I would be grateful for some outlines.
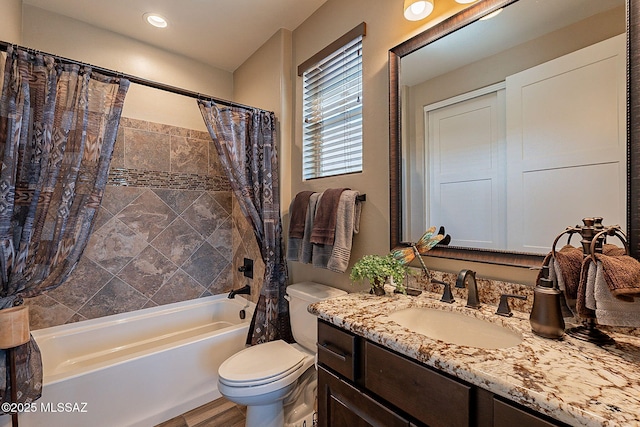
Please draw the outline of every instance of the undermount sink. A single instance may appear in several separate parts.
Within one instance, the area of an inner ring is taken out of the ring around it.
[[[488,349],[496,349],[514,347],[522,342],[522,337],[517,333],[500,325],[461,313],[423,307],[414,307],[400,310],[393,312],[385,317],[413,332],[451,344]]]

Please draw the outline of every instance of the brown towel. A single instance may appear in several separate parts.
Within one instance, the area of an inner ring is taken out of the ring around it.
[[[317,206],[310,240],[312,244],[330,245],[334,245],[338,205],[343,191],[348,190],[348,188],[338,188],[334,189],[328,189],[323,192]]]
[[[604,278],[611,292],[617,299],[629,302],[633,302],[635,297],[640,297],[640,262],[631,256],[625,255],[614,256],[602,254],[596,254],[596,259],[602,263]]]
[[[594,280],[594,277],[590,277],[589,271],[589,267],[592,262],[592,257],[585,257],[581,266],[579,286],[578,285],[576,296],[576,313],[582,318],[595,318],[595,311],[587,307],[587,296],[588,280]]]
[[[315,192],[311,191],[302,191],[297,194],[291,206],[290,213],[289,238],[296,238],[300,239],[303,238],[307,211],[309,204],[309,198]]]
[[[560,289],[564,290],[566,297],[572,300],[576,298],[577,293],[580,280],[580,274],[583,258],[583,253],[581,249],[570,245],[566,245],[557,252],[554,261],[557,275],[557,269],[562,277],[557,277]],[[544,260],[544,264],[554,268],[550,261],[553,253],[549,253]],[[540,272],[538,278],[540,278]]]

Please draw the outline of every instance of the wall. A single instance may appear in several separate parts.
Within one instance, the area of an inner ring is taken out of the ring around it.
[[[23,45],[54,54],[106,68],[224,99],[231,99],[233,95],[233,74],[220,70],[177,54],[170,53],[123,36],[32,6],[24,5],[23,12]],[[123,113],[126,117],[200,130],[206,129],[194,99],[138,85],[131,85],[124,108]]]
[[[291,195],[306,190],[322,191],[332,187],[350,187],[368,195],[362,209],[360,233],[354,237],[351,259],[351,264],[365,254],[383,254],[389,252],[389,195],[388,162],[389,121],[388,94],[388,50],[398,44],[465,7],[451,1],[438,1],[434,12],[427,21],[409,22],[404,19],[401,0],[372,2],[363,0],[328,0],[322,7],[293,32],[293,66],[296,67],[342,35],[363,21],[367,23],[367,33],[363,41],[363,124],[364,164],[362,173],[307,181],[302,180],[301,160],[302,156],[301,109],[298,103],[301,98],[302,84],[301,78],[295,77],[293,100],[295,110],[294,127],[294,137],[291,143]],[[290,263],[291,282],[311,280],[333,285],[349,291],[363,289],[351,285],[347,274],[339,274],[298,263]],[[284,217],[288,219],[288,202],[284,208]]]
[[[22,4],[21,0],[0,0],[0,21],[0,40],[2,41],[19,44],[22,42],[21,32],[22,34]]]

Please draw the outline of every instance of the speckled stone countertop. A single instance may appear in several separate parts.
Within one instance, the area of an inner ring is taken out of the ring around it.
[[[353,293],[310,305],[308,310],[333,324],[414,359],[559,420],[574,426],[640,426],[640,337],[607,331],[617,342],[614,346],[601,347],[566,336],[560,340],[549,340],[534,335],[531,331],[527,312],[515,312],[511,318],[495,315],[496,304],[485,304],[478,310],[464,308],[466,300],[459,298],[451,305],[439,301],[440,295],[426,291],[417,297],[389,293],[393,288],[387,288],[387,295],[378,297],[365,293]],[[483,349],[453,345],[412,332],[384,317],[391,312],[410,307],[434,307],[445,310],[459,311],[500,324],[520,333],[523,338],[522,344],[504,349]]]

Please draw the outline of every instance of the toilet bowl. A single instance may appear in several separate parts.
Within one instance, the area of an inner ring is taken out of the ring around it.
[[[317,318],[307,311],[308,304],[347,293],[341,290],[311,282],[305,282],[287,286],[287,299],[290,304],[290,314],[293,334],[297,343],[290,344],[280,340],[269,342],[246,348],[235,354],[222,363],[219,369],[218,387],[221,394],[228,399],[238,404],[247,406],[246,427],[277,427],[302,425],[303,421],[308,420],[306,425],[311,427],[316,387],[315,358],[317,335]]]

